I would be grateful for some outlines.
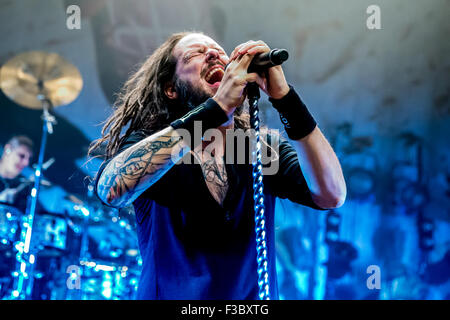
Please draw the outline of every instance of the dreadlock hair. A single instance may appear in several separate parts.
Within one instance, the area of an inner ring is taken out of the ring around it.
[[[166,83],[170,82],[174,83],[176,76],[175,72],[177,61],[173,54],[173,50],[176,45],[181,39],[190,34],[202,32],[181,32],[173,34],[158,48],[147,59],[141,66],[138,71],[129,78],[124,85],[113,107],[115,112],[107,119],[102,130],[102,137],[94,141],[89,148],[88,155],[91,155],[98,148],[106,144],[106,148],[103,155],[108,159],[112,158],[117,152],[123,140],[126,138],[134,131],[143,129],[152,132],[160,131],[170,123],[170,118],[173,114],[174,102],[167,97],[164,90]],[[236,128],[247,129],[250,127],[249,122],[249,114],[242,108],[237,108],[234,117]],[[125,132],[121,137],[122,131],[128,126]]]

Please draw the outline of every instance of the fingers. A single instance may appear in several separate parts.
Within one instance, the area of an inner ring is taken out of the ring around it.
[[[267,93],[268,81],[264,75],[255,73],[247,73],[248,68],[250,65],[252,60],[256,54],[262,53],[270,51],[270,48],[262,41],[249,41],[236,47],[230,55],[230,61],[227,67],[223,82],[223,88],[227,87],[224,80],[231,80],[232,87],[237,87],[244,88],[247,83],[252,82],[257,83],[260,88]],[[239,94],[243,94],[241,90]]]
[[[270,51],[270,49],[268,45],[264,42],[260,40],[258,41],[252,41],[252,40],[245,43],[241,44],[234,49],[230,56],[230,61],[234,60],[240,56],[249,53],[247,54],[253,55],[261,53]]]
[[[238,61],[238,67],[242,68],[243,70],[247,71],[248,67],[249,67],[251,62],[253,58],[253,56],[248,54],[245,54],[239,57],[241,58]]]
[[[266,46],[256,46],[251,48],[245,53],[247,53],[253,55],[253,56],[259,54],[267,52],[271,51],[270,50],[270,48]]]
[[[235,59],[231,61],[230,62],[227,66],[226,72],[231,72],[237,75],[244,77],[247,73],[248,68],[253,58],[254,57],[248,54],[244,54],[246,55],[241,55],[239,56]]]
[[[247,74],[246,79],[247,83],[254,82],[256,82],[260,88],[264,91],[268,90],[267,89],[267,87],[265,78],[262,77],[256,73],[249,73],[251,74]]]
[[[229,72],[230,76],[235,78],[240,85],[244,85],[249,82],[255,82],[266,92],[267,86],[267,81],[263,74],[253,73],[247,73],[248,67],[250,66],[253,56],[247,53],[248,54],[241,55],[229,63],[227,70]]]

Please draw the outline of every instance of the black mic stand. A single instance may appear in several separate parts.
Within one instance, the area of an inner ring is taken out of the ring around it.
[[[255,233],[256,239],[257,261],[258,282],[259,290],[259,296],[260,300],[270,300],[269,289],[269,269],[266,234],[265,228],[265,208],[264,203],[262,166],[261,157],[260,124],[258,103],[260,96],[260,92],[258,84],[254,82],[247,84],[246,88],[250,107],[250,119],[251,127],[254,131],[254,142],[252,145],[253,187],[254,191],[253,196],[254,200],[255,220]]]

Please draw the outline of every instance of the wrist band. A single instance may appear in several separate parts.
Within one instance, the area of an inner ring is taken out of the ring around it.
[[[180,129],[178,128],[187,129],[190,133],[194,133],[194,121],[201,121],[202,125],[202,134],[208,129],[212,128],[216,128],[229,120],[228,116],[222,108],[210,97],[206,102],[200,105],[194,109],[190,111],[182,117],[170,123],[170,125],[175,129]]]
[[[286,132],[289,138],[293,140],[298,140],[305,137],[313,131],[317,124],[313,117],[308,110],[306,106],[302,101],[291,85],[289,85],[290,89],[288,93],[281,99],[277,99],[269,98],[269,100],[273,106],[279,113],[281,122],[283,123]]]

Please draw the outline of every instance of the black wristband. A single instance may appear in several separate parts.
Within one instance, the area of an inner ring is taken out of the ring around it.
[[[223,109],[210,97],[206,102],[202,104],[190,111],[182,117],[170,123],[170,125],[175,129],[180,129],[178,128],[187,129],[190,133],[194,133],[194,121],[202,121],[202,133],[209,129],[218,127],[228,121],[229,119],[227,115]]]
[[[288,93],[281,99],[277,99],[269,98],[270,101],[275,109],[279,112],[280,118],[285,128],[285,130],[289,138],[293,140],[298,140],[305,137],[313,131],[317,124],[313,117],[306,106],[302,101],[291,85],[289,85],[290,89]]]

